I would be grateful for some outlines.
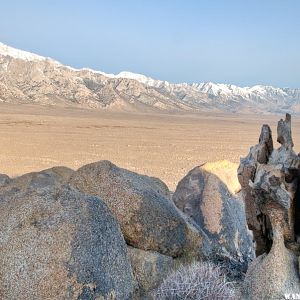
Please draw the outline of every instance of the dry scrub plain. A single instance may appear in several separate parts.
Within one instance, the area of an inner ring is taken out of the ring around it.
[[[248,115],[200,114],[190,114],[172,115],[162,114],[114,113],[106,111],[82,110],[71,108],[62,108],[0,104],[0,173],[5,173],[11,176],[16,176],[27,172],[40,170],[58,165],[64,165],[75,169],[85,164],[95,161],[105,159],[130,170],[160,178],[167,183],[170,189],[174,190],[178,181],[192,168],[205,162],[226,159],[235,162],[239,162],[239,157],[247,154],[249,147],[257,142],[261,125],[266,122],[272,126],[273,138],[276,138],[276,127],[279,116]],[[300,152],[300,119],[295,117],[292,121],[295,150]]]

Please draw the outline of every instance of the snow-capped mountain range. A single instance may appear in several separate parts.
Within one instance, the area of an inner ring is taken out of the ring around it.
[[[281,113],[287,112],[294,113],[300,113],[300,89],[280,88],[258,85],[251,87],[240,87],[230,84],[218,84],[210,82],[200,83],[170,83],[166,81],[158,80],[139,74],[128,72],[122,72],[116,75],[90,69],[76,69],[62,64],[55,60],[13,48],[0,42],[0,101],[14,103],[32,103],[48,105],[67,105],[97,108],[128,110],[209,111],[234,112]]]

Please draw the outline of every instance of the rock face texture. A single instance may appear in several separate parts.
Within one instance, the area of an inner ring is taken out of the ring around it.
[[[244,211],[244,205],[242,200],[238,197],[237,192],[241,189],[235,174],[237,165],[227,161],[222,161],[218,162],[205,164],[192,170],[180,181],[172,198],[176,206],[183,212],[194,220],[204,231],[213,243],[213,246],[218,255],[238,261],[246,267],[248,262],[253,256],[253,247],[252,238],[248,231]]]
[[[241,160],[238,170],[238,177],[242,187],[245,200],[248,226],[253,232],[254,239],[256,243],[256,253],[258,257],[249,268],[244,285],[244,298],[249,299],[283,299],[285,294],[300,292],[300,281],[298,263],[298,258],[300,246],[299,241],[299,205],[299,176],[300,158],[293,150],[293,144],[291,130],[291,116],[287,114],[285,120],[279,120],[277,128],[277,141],[282,145],[277,149],[273,149],[271,129],[268,125],[263,125],[258,145],[251,147],[249,154]]]
[[[0,187],[5,185],[9,183],[11,180],[6,174],[0,174]]]
[[[119,222],[123,234],[127,244],[139,249],[156,251],[162,254],[173,257],[177,257],[194,250],[200,254],[202,249],[203,238],[199,231],[193,230],[192,225],[188,224],[173,204],[166,196],[166,186],[159,181],[146,176],[142,175],[120,168],[108,161],[102,161],[86,165],[76,171],[70,178],[69,183],[85,194],[99,196],[107,205]]]
[[[179,265],[208,256],[211,250],[208,238],[199,226],[186,217],[171,201],[168,187],[159,179],[142,175],[122,169],[107,161],[102,161],[81,167],[76,172],[66,167],[56,167],[38,172],[29,173],[13,179],[1,173],[0,181],[0,298],[5,300],[12,299],[90,299],[108,300],[146,299],[168,274]]]
[[[29,173],[13,179],[5,175],[0,176],[0,299],[94,299],[105,300],[150,299],[152,291],[159,286],[169,273],[175,270],[182,264],[211,257],[213,246],[224,257],[236,260],[246,265],[252,254],[252,243],[245,226],[245,220],[242,213],[243,203],[235,196],[241,187],[231,171],[237,167],[226,161],[208,164],[194,169],[180,182],[172,200],[167,186],[160,179],[142,175],[120,168],[108,161],[100,161],[82,167],[76,171],[63,167],[56,167],[38,172]],[[295,258],[285,255],[282,260]]]
[[[10,182],[9,188],[14,188],[16,191],[28,189],[58,188],[67,183],[71,175],[75,171],[66,167],[60,166],[44,170],[40,172],[33,172],[25,174],[14,179],[6,180],[6,184]],[[5,186],[5,184],[2,185]]]
[[[0,298],[5,299],[106,299],[132,299],[134,288],[133,274],[127,254],[127,248],[118,223],[105,204],[98,198],[84,195],[72,188],[62,185],[62,178],[68,178],[68,174],[73,172],[66,168],[57,168],[39,173],[33,173],[22,176],[8,182],[0,188]]]
[[[158,286],[176,266],[175,260],[171,257],[163,255],[157,252],[150,251],[146,251],[131,247],[128,247],[129,260],[130,260],[135,278],[138,284],[140,293],[140,297],[146,297],[147,293],[158,287]]]

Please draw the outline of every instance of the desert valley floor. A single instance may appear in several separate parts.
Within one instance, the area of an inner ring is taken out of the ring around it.
[[[278,116],[251,115],[242,115],[234,114],[230,115],[206,113],[200,114],[178,114],[174,115],[162,114],[118,113],[114,112],[51,107],[0,104],[0,172],[13,176],[17,176],[27,172],[40,170],[59,165],[64,165],[75,169],[85,164],[99,160],[109,160],[121,167],[147,175],[158,177],[166,183],[171,190],[175,189],[178,182],[190,169],[205,162],[226,159],[238,163],[240,156],[244,156],[248,153],[249,147],[257,142],[262,123],[267,123],[271,125],[274,140],[276,137],[276,129]],[[292,122],[292,127],[296,153],[300,150],[300,118],[293,117]]]

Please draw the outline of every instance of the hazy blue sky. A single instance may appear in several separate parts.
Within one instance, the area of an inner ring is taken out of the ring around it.
[[[248,85],[265,84],[280,86],[300,87],[300,0],[294,0],[180,0],[109,0],[105,1],[47,0],[9,0],[1,1],[0,20],[0,41],[15,47],[55,58],[63,63],[76,67],[89,67],[106,72],[117,73],[123,70],[139,73],[173,82],[196,82],[209,81],[231,83],[244,86]]]

